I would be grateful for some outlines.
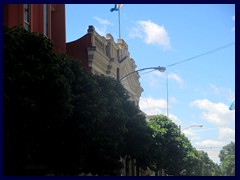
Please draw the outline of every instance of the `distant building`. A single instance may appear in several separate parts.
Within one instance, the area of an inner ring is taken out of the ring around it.
[[[15,26],[20,26],[24,27],[27,31],[34,32],[38,32],[43,34],[48,37],[53,41],[54,45],[54,51],[58,53],[66,53],[66,42],[65,19],[65,4],[3,4],[3,22],[4,26],[11,28]]]
[[[70,42],[66,44],[66,50],[67,54],[81,61],[83,67],[87,70],[94,74],[99,75],[105,75],[114,78],[118,80],[130,73],[136,71],[136,65],[134,59],[130,58],[130,54],[128,50],[128,46],[123,39],[118,39],[117,43],[114,42],[114,39],[111,34],[107,34],[106,37],[100,36],[95,30],[94,26],[89,26],[88,31],[87,29],[87,34],[80,38],[74,41]],[[138,73],[134,73],[134,74],[124,79],[123,79],[122,83],[126,90],[128,91],[131,98],[137,106],[139,103],[139,99],[143,90],[139,82],[139,77]]]

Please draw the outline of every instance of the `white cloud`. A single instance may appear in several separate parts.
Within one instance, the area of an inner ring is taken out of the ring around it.
[[[202,139],[199,135],[199,134],[197,133],[202,132],[209,130],[209,128],[204,128],[206,127],[202,126],[201,127],[199,126],[203,124],[195,123],[193,125],[185,127],[183,125],[182,128],[181,127],[183,133],[192,141],[194,140],[198,140]]]
[[[201,114],[202,119],[203,119],[217,126],[217,127],[213,129],[219,129],[218,135],[219,141],[211,140],[205,140],[200,142],[196,142],[195,145],[199,148],[207,152],[209,156],[214,162],[219,163],[220,161],[218,156],[219,152],[223,146],[227,145],[230,141],[234,141],[235,137],[235,130],[228,127],[235,127],[234,122],[235,118],[235,114],[234,111],[229,111],[228,106],[223,103],[214,103],[206,99],[200,99],[202,100],[197,100],[191,103],[191,105],[197,107],[203,111]],[[214,128],[208,128],[205,130],[210,130]],[[216,89],[217,91],[220,89]],[[201,130],[197,131],[200,132]],[[204,128],[203,131],[205,131]]]
[[[223,88],[219,87],[217,87],[217,86],[213,84],[209,84],[210,89],[216,94],[218,95],[220,94],[225,90]]]
[[[215,163],[220,164],[220,160],[219,155],[220,149],[216,149],[210,150],[212,149],[208,150],[205,150],[205,153],[206,151],[208,155],[211,160]]]
[[[176,116],[170,113],[169,114],[169,119],[170,119],[174,122],[175,122],[177,126],[178,124],[178,127],[181,123],[181,120]]]
[[[221,150],[223,146],[227,145],[229,142],[218,141],[210,140],[205,140],[203,141],[197,142],[196,141],[195,146],[197,150],[202,150],[208,153],[209,158],[213,160],[214,162],[219,164],[220,162],[220,160],[218,156],[220,151]]]
[[[134,38],[140,38],[144,40],[146,44],[151,44],[160,46],[163,50],[167,50],[171,49],[170,40],[170,39],[167,32],[164,27],[154,23],[152,21],[148,20],[149,21],[138,21],[137,23],[137,27],[133,28],[132,29],[129,35]]]
[[[235,130],[230,128],[219,128],[219,139],[221,139],[225,141],[230,141],[228,142],[233,141],[234,141],[235,137]]]
[[[196,130],[194,131],[200,133],[198,132],[203,132],[215,130],[218,128],[210,128],[206,127],[206,129],[203,125],[203,128]]]
[[[190,104],[193,106],[200,108],[199,109],[205,110],[201,113],[201,118],[211,123],[221,127],[225,127],[234,123],[235,115],[234,111],[229,111],[228,106],[223,103],[214,103],[210,101],[207,99],[199,99],[201,100],[196,100]]]
[[[209,86],[210,90],[211,91],[217,96],[226,98],[228,101],[232,101],[234,99],[235,95],[235,94],[230,88],[220,87],[216,85],[210,83],[208,86]]]
[[[184,84],[184,81],[181,77],[174,73],[170,73],[168,76],[169,79],[171,79],[175,80],[177,84],[178,84],[180,88],[182,88]]]
[[[100,25],[100,28],[99,26],[95,26],[96,32],[102,36],[105,36],[107,33],[107,26],[110,25],[114,25],[112,23],[105,19],[103,19],[99,17],[95,17],[97,16],[93,17],[96,21],[97,20]]]
[[[167,104],[166,100],[162,99],[155,99],[151,97],[145,98],[141,97],[140,100],[139,105],[140,109],[148,115],[155,115],[162,114],[167,115]],[[181,121],[178,117],[174,115],[169,113],[169,119],[170,119],[178,125],[180,125]]]
[[[183,133],[188,136],[193,136],[194,134],[194,132],[190,129],[189,129],[182,130]]]
[[[105,19],[100,18],[95,16],[94,18],[93,16],[94,19],[98,21],[101,25],[114,25],[112,23]]]
[[[203,140],[205,141],[195,142],[195,146],[196,145],[201,148],[208,148],[213,147],[211,148],[222,147],[224,146],[228,143],[226,142],[220,141],[208,140]]]
[[[183,130],[182,131],[191,141],[200,140],[202,139],[199,133],[203,133],[207,131],[212,131],[217,129],[219,128],[209,128],[202,126],[204,127],[199,128],[201,127],[191,128]],[[197,124],[199,123],[194,123]]]
[[[147,85],[145,86],[147,86],[152,89],[157,90],[161,90],[166,91],[166,73],[164,73],[157,71],[153,71],[153,72],[146,74],[145,74],[143,78],[140,79]],[[141,74],[140,75],[141,77]]]
[[[159,86],[164,86],[165,88],[167,79],[168,78],[168,82],[170,80],[174,80],[177,84],[179,88],[183,88],[184,84],[184,80],[178,75],[174,73],[172,73],[168,74],[168,77],[166,73],[164,73],[157,71],[155,71],[153,72],[147,76],[144,77],[146,80],[147,78],[146,83],[148,83],[149,86],[153,88],[158,88],[159,90]]]
[[[141,97],[140,100],[139,105],[141,110],[145,112],[146,114],[150,115],[163,114],[163,112],[166,112],[167,104],[166,100],[162,99],[155,99],[150,97],[146,98]]]
[[[129,33],[129,36],[133,38],[137,38],[144,39],[144,37],[142,36],[144,36],[142,31],[141,31],[140,27],[136,28],[138,27],[134,27],[134,29],[133,27]]]
[[[105,36],[107,34],[106,30],[107,32],[107,27],[105,26],[103,27],[95,27],[97,33],[102,36]]]

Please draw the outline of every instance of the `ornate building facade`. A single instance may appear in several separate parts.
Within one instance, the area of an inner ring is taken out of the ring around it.
[[[88,31],[87,29],[87,34],[80,38],[75,41],[70,42],[66,44],[66,50],[67,54],[75,58],[80,60],[84,68],[94,74],[99,75],[105,75],[119,80],[123,77],[130,73],[134,72],[136,70],[136,66],[135,61],[131,58],[128,50],[128,46],[123,39],[118,39],[117,43],[114,42],[114,39],[111,34],[107,34],[106,37],[100,36],[95,30],[94,26],[89,26]],[[121,80],[121,82],[125,88],[128,92],[131,98],[137,106],[139,103],[139,99],[143,90],[139,82],[139,77],[138,73],[133,73],[133,74]]]
[[[131,100],[138,106],[140,97],[143,90],[139,82],[140,77],[138,73],[133,73],[136,69],[136,65],[134,60],[130,56],[126,42],[122,39],[118,39],[117,43],[114,42],[114,39],[111,34],[107,34],[106,37],[100,36],[95,30],[94,26],[89,26],[86,34],[82,37],[74,41],[70,42],[66,44],[66,50],[67,54],[77,59],[79,59],[85,69],[92,73],[96,75],[105,75],[113,78],[120,81],[126,90],[127,90]],[[129,176],[144,175],[149,174],[140,168],[136,168],[135,159],[131,159],[124,157],[125,158],[120,158],[124,165],[121,171],[121,176]],[[131,72],[132,74],[128,76]]]

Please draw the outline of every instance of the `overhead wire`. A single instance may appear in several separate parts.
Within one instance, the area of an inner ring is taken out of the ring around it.
[[[169,67],[179,64],[195,59],[200,57],[203,56],[213,53],[220,50],[231,46],[235,44],[235,42],[231,42],[233,43],[230,43],[220,47],[214,49],[200,54],[184,60],[176,62],[172,64],[170,64],[164,67],[167,67],[165,68]],[[132,74],[127,77],[126,78],[122,80],[122,82],[126,80],[135,74],[133,71]],[[140,74],[141,75],[149,73],[156,70],[157,69],[153,69],[153,70]]]
[[[235,42],[231,42],[233,43],[230,43],[220,47],[214,49],[200,54],[184,60],[176,62],[172,64],[170,64],[164,67],[169,67],[179,64],[195,59],[200,57],[203,56],[213,53],[222,49],[224,49],[231,46],[235,44]],[[150,73],[157,70],[158,69],[153,69],[153,70],[139,74],[140,75],[142,75]],[[122,82],[126,80],[135,74],[133,71],[132,74],[127,77],[120,82]],[[147,103],[148,105],[148,102]]]
[[[210,51],[205,52],[201,54],[194,56],[185,60],[180,61],[166,66],[164,67],[169,67],[179,64],[192,60],[202,56],[206,56],[205,55],[213,53],[222,49],[226,48],[235,44],[235,42],[232,42],[232,43],[219,47]]]

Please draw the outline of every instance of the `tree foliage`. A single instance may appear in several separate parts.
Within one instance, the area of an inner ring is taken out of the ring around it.
[[[220,175],[218,165],[214,164],[212,160],[211,161],[206,153],[198,152],[191,144],[187,137],[181,133],[179,127],[171,120],[166,116],[162,115],[158,115],[149,121],[148,125],[152,128],[153,134],[154,144],[152,144],[152,153],[151,151],[152,157],[152,169],[157,170],[164,169],[167,173],[171,175],[186,176],[207,176]]]
[[[137,106],[130,100],[127,92],[119,82],[109,77],[93,75],[83,70],[78,61],[66,55],[55,54],[52,50],[53,46],[51,41],[43,35],[29,32],[21,28],[15,28],[11,29],[5,28],[3,48],[4,52],[4,107],[3,111],[4,117],[4,175],[44,175],[48,174],[63,175],[75,175],[91,173],[93,175],[119,175],[122,164],[119,157],[128,157],[136,160],[136,166],[144,169],[148,167],[153,170],[164,169],[171,175],[212,175],[217,167],[212,163],[206,154],[200,154],[192,147],[190,142],[180,131],[175,123],[163,115],[159,115],[147,123],[143,114]],[[233,167],[227,162],[232,162],[232,156],[225,156],[226,152],[230,153],[226,147],[221,154],[222,166],[226,169],[226,173],[233,172],[224,167]]]
[[[143,144],[148,142],[150,136],[147,132],[147,127],[143,116],[139,114],[140,110],[130,101],[126,91],[119,82],[111,78],[100,76],[94,76],[83,70],[80,66],[79,62],[65,55],[59,55],[52,52],[52,42],[43,35],[35,33],[30,33],[21,28],[17,28],[11,29],[5,28],[4,33],[4,158],[4,173],[8,175],[23,175],[30,174],[39,175],[51,173],[62,175],[73,175],[83,173],[88,173],[102,175],[117,175],[122,165],[119,157],[128,154],[139,159],[139,163],[144,164],[144,154],[143,149],[147,150],[147,146]],[[135,146],[131,145],[132,141],[136,142]]]
[[[167,174],[176,175],[181,175],[184,173],[185,167],[182,165],[187,162],[186,161],[190,155],[191,145],[189,141],[186,137],[182,135],[177,125],[166,116],[162,115],[159,115],[149,121],[149,125],[154,131],[153,136],[154,140],[153,151],[155,162],[155,164],[156,170],[160,169],[164,169],[169,173]]]
[[[234,142],[230,142],[228,145],[224,146],[220,152],[219,156],[220,158],[221,164],[221,168],[223,175],[228,176],[235,176],[235,144]]]
[[[4,119],[5,163],[6,173],[19,174],[24,174],[25,169],[31,168],[28,164],[37,164],[42,167],[46,165],[45,162],[48,161],[48,166],[55,167],[55,163],[60,161],[59,155],[63,145],[61,138],[66,130],[63,128],[67,119],[71,117],[73,112],[71,88],[71,84],[68,78],[72,78],[71,70],[64,67],[70,62],[52,52],[52,42],[41,34],[30,33],[20,28],[12,30],[5,29],[4,34]]]

